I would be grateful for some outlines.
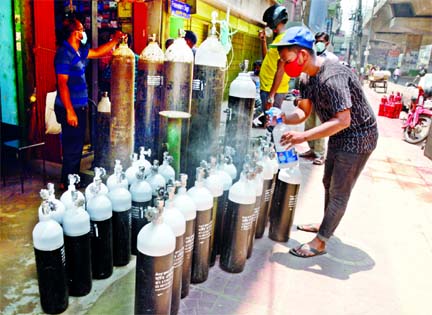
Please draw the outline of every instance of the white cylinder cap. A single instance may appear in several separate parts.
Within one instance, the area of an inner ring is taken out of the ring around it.
[[[121,187],[109,192],[108,195],[109,199],[111,200],[112,206],[113,211],[118,212],[122,212],[131,209],[132,205],[132,201],[131,194],[127,189]]]
[[[257,197],[262,195],[263,189],[263,178],[262,174],[257,174],[257,175],[253,181],[254,185],[255,183],[256,191],[255,190],[256,197]]]
[[[63,230],[59,223],[51,219],[47,219],[37,223],[33,230],[32,234],[33,238],[33,244],[36,249],[43,251],[52,251],[57,249],[61,247],[64,243]]]
[[[128,181],[126,177],[119,182],[117,180],[117,176],[114,174],[113,174],[109,176],[107,180],[107,185],[108,191],[111,191],[117,188],[122,187],[126,189],[128,189],[129,185]]]
[[[282,169],[279,171],[278,180],[280,180],[286,183],[298,185],[302,184],[301,183],[301,173],[299,169],[294,167],[292,168],[288,168]]]
[[[69,189],[63,193],[60,199],[60,200],[63,204],[65,207],[66,211],[75,207],[75,204],[73,200],[72,199],[71,191]],[[81,192],[77,190],[77,196],[78,200],[86,201],[84,196]]]
[[[256,86],[255,84],[248,73],[240,72],[237,78],[231,83],[229,91],[229,96],[231,96],[241,98],[250,98],[254,99],[256,94]]]
[[[195,57],[195,64],[198,65],[209,66],[216,67],[225,68],[227,64],[227,57],[224,48],[216,36],[210,35],[207,39],[202,42],[196,52]]]
[[[150,185],[147,181],[141,180],[143,181],[138,181],[131,185],[130,189],[129,190],[131,194],[132,200],[132,201],[137,202],[147,202],[151,200],[152,198],[152,189]]]
[[[138,162],[133,162],[132,166],[131,166],[126,170],[125,174],[128,184],[131,185],[135,182],[137,181],[136,174],[139,170],[137,163]]]
[[[257,163],[263,167],[263,173],[262,171],[263,179],[264,180],[269,180],[273,179],[274,173],[274,169],[273,164],[268,156],[265,156],[263,160]]]
[[[167,183],[170,180],[175,180],[175,171],[169,164],[164,161],[160,167],[158,169],[158,173],[164,177]]]
[[[63,226],[64,234],[71,237],[80,236],[90,232],[90,219],[89,214],[81,207],[76,208],[67,210],[63,219]]]
[[[204,211],[208,210],[213,207],[213,196],[210,191],[206,188],[202,186],[197,186],[195,183],[195,186],[188,190],[188,194],[192,199],[196,205],[197,209],[197,211]]]
[[[256,192],[254,184],[250,181],[240,178],[240,180],[233,184],[234,185],[230,188],[228,198],[233,202],[240,204],[254,204],[256,200]]]
[[[140,231],[137,238],[137,249],[142,253],[149,256],[154,257],[159,257],[167,255],[174,252],[176,243],[176,238],[171,228],[167,224],[163,223],[159,223],[151,222],[143,227]]]
[[[87,201],[87,210],[89,214],[92,221],[103,221],[108,219],[112,217],[112,205],[111,201],[106,194],[100,194]]]
[[[62,202],[57,199],[53,198],[49,200],[54,203],[54,208],[49,214],[50,218],[51,218],[60,224],[62,224],[63,219],[65,212],[65,207]],[[44,214],[42,212],[42,206],[40,206],[38,210],[39,220],[42,221],[43,219]]]
[[[179,209],[182,213],[187,221],[194,220],[196,217],[197,206],[196,205],[192,198],[185,192],[179,192],[174,198],[173,202],[175,207]]]
[[[161,188],[159,187],[164,187],[166,186],[166,182],[164,177],[161,175],[157,173],[147,179],[150,185],[152,188],[153,194],[155,194],[157,189]]]
[[[184,216],[179,209],[172,205],[168,204],[165,208],[162,214],[163,222],[170,226],[176,237],[180,236],[184,234],[186,229],[186,221]]]
[[[92,198],[95,196],[92,190],[95,185],[95,183],[93,182],[86,187],[85,192],[85,197],[88,202],[88,199]],[[102,194],[107,194],[108,192],[108,188],[104,183],[100,183],[100,189],[99,193]]]
[[[191,49],[187,44],[184,38],[179,38],[175,39],[173,44],[166,50],[165,55],[165,61],[176,62],[193,63],[194,59],[194,57],[193,53]]]
[[[229,174],[233,181],[237,176],[237,170],[234,164],[231,163],[231,164],[224,163],[223,168],[223,170]]]
[[[222,195],[224,190],[222,178],[217,174],[215,173],[211,173],[204,181],[204,186],[210,191],[213,196],[214,197],[218,197]]]
[[[217,168],[216,173],[221,177],[223,185],[223,190],[225,191],[229,190],[229,189],[232,185],[232,180],[233,180],[229,174],[226,171],[218,169]]]

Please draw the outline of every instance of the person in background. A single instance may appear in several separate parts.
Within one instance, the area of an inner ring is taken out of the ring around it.
[[[273,43],[278,43],[283,37],[286,23],[288,22],[288,15],[285,7],[275,4],[267,9],[263,15],[263,20],[267,25],[265,31],[260,31],[259,36],[261,43],[263,60],[260,71],[260,93],[263,112],[272,106],[280,108],[288,92],[290,77],[284,72],[283,63],[280,59],[276,48],[267,48],[267,42],[266,37],[273,35]]]
[[[324,206],[324,216],[321,224],[311,224],[297,227],[303,231],[318,233],[311,241],[290,250],[291,254],[300,257],[305,258],[326,254],[326,244],[337,228],[346,210],[351,192],[370,155],[377,145],[378,137],[377,121],[357,76],[351,70],[337,62],[328,62],[323,58],[316,56],[313,49],[314,37],[311,31],[305,27],[293,27],[288,29],[282,40],[275,45],[283,61],[285,70],[290,77],[297,77],[303,72],[309,75],[308,85],[301,92],[301,99],[297,100],[297,106],[294,112],[282,118],[285,124],[298,124],[305,120],[311,112],[312,105],[323,124],[303,132],[289,131],[284,134],[281,139],[281,145],[291,147],[296,144],[325,137],[329,137],[327,157],[325,163],[323,182],[325,191]]]
[[[332,62],[338,62],[339,58],[333,53],[327,50],[330,43],[330,39],[329,35],[325,32],[319,32],[315,34],[315,43],[317,54],[318,56],[323,57]]]
[[[393,79],[394,83],[396,83],[397,84],[401,74],[400,68],[397,66],[393,73]]]
[[[194,32],[190,30],[186,30],[185,33],[185,40],[188,45],[192,50],[195,57],[196,50],[196,48],[195,46],[197,42],[197,37]]]
[[[63,25],[63,36],[64,40],[56,52],[54,62],[58,92],[55,101],[55,111],[57,119],[62,127],[62,137],[61,135],[63,161],[62,162],[61,181],[60,188],[63,189],[68,186],[68,175],[71,174],[79,173],[87,120],[88,94],[87,85],[85,75],[85,69],[88,62],[87,59],[95,59],[109,54],[119,41],[125,35],[119,31],[113,34],[113,39],[93,50],[87,46],[87,35],[82,24],[78,19],[72,17],[64,20]]]
[[[174,43],[174,39],[172,38],[168,38],[165,42],[165,50],[166,50]]]

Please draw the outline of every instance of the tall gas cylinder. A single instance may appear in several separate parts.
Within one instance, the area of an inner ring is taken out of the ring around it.
[[[192,51],[187,44],[183,37],[179,37],[174,42],[167,50],[165,54],[164,70],[165,76],[163,108],[161,110],[185,112],[191,114],[192,77],[194,57]],[[188,142],[190,121],[188,120],[183,123],[182,128],[181,156],[187,157],[187,148]],[[163,146],[166,141],[166,121],[162,119],[160,125],[159,157],[167,148]],[[187,159],[181,159],[181,164],[180,169],[185,171]]]
[[[169,155],[169,154],[166,150],[163,154],[163,162],[161,166],[159,167],[158,172],[160,174],[164,177],[167,183],[170,181],[174,182],[175,180],[175,172],[174,168],[170,165],[173,161],[173,157]]]
[[[41,196],[43,199],[40,220],[34,228],[32,233],[37,273],[39,291],[41,306],[44,312],[50,314],[59,314],[66,310],[68,306],[68,290],[66,272],[63,231],[59,223],[51,218],[51,208],[53,204],[47,201],[49,196],[48,191],[42,189]]]
[[[76,190],[76,188],[75,184],[77,184],[81,181],[79,175],[75,174],[70,174],[69,173],[68,178],[69,183],[67,191],[64,192],[60,198],[60,200],[63,204],[65,207],[66,212],[69,209],[73,208],[75,204],[72,198],[72,192],[75,191],[77,192],[77,198],[82,200],[85,201],[85,197],[84,196],[81,192]]]
[[[159,314],[169,315],[171,311],[172,290],[173,278],[173,260],[176,243],[176,238],[171,228],[164,222],[162,217],[163,209],[163,201],[159,201],[157,209],[149,207],[146,212],[147,219],[150,223],[144,226],[139,233],[137,243],[138,253],[136,263],[135,298],[135,309],[134,311],[136,315],[146,314],[150,315]]]
[[[182,276],[184,253],[184,237],[186,229],[186,221],[184,216],[180,210],[175,205],[173,201],[175,190],[175,186],[171,184],[167,186],[168,197],[163,214],[163,220],[170,226],[176,237],[176,245],[174,253],[173,268],[174,268],[171,308],[171,314],[174,315],[178,313],[180,304],[181,294]]]
[[[112,218],[112,204],[107,194],[101,192],[101,188],[100,181],[97,181],[93,187],[91,193],[92,197],[87,202],[87,210],[90,216],[90,227],[92,270],[93,278],[98,279],[104,279],[110,277],[113,271],[113,253]]]
[[[131,253],[136,256],[138,252],[137,247],[137,240],[138,234],[142,227],[148,223],[145,214],[146,209],[151,205],[152,195],[152,189],[149,183],[145,179],[145,166],[140,166],[138,171],[136,175],[137,179],[131,186],[129,190],[131,194],[132,202],[131,237]]]
[[[48,194],[42,194],[47,198],[46,200],[51,203],[52,203],[50,214],[51,218],[56,221],[60,224],[62,224],[64,215],[65,213],[65,207],[61,201],[57,199],[56,199],[55,195],[54,184],[53,183],[49,183],[48,182],[47,187]],[[41,220],[41,217],[45,215],[43,214],[42,210],[43,210],[42,204],[39,208],[38,212],[39,216],[39,220]]]
[[[108,96],[108,92],[104,91],[100,100],[97,106],[96,131],[96,140],[94,154],[94,164],[105,168],[106,169],[110,169],[111,166],[109,154],[110,148],[110,136],[111,114],[111,103]]]
[[[212,230],[212,218],[213,196],[209,190],[204,185],[204,181],[205,171],[202,167],[198,167],[196,173],[196,179],[194,187],[188,190],[189,195],[197,206],[197,212],[195,228],[195,234],[193,254],[192,267],[191,283],[200,283],[206,281],[208,277],[211,251],[210,239]]]
[[[159,122],[160,118],[159,113],[163,99],[163,82],[164,54],[157,43],[155,33],[150,38],[150,42],[146,48],[140,53],[138,64],[137,93],[135,107],[135,151],[141,146],[151,149],[152,154],[151,158],[152,160],[157,158],[159,135]]]
[[[100,186],[99,191],[99,193],[106,194],[108,193],[108,187],[102,182],[102,178],[105,177],[106,173],[105,169],[101,167],[95,167],[94,170],[94,177],[93,182],[88,185],[85,190],[85,196],[86,200],[90,199],[92,196],[93,188],[96,184]]]
[[[255,187],[255,194],[256,198],[253,211],[252,224],[248,237],[248,245],[247,258],[251,257],[253,250],[255,235],[257,225],[257,221],[259,216],[263,190],[263,167],[257,163],[256,159],[253,164],[253,171],[255,176],[253,180]]]
[[[234,81],[230,84],[229,94],[225,135],[225,146],[229,146],[234,148],[236,152],[233,157],[233,162],[237,169],[242,169],[243,160],[247,153],[251,127],[252,123],[255,100],[256,89],[255,85],[247,71],[248,67],[248,62],[246,59],[240,66],[242,71]]]
[[[239,180],[231,187],[229,191],[227,212],[224,221],[225,228],[220,257],[220,267],[227,272],[236,273],[243,271],[247,259],[248,243],[248,238],[252,224],[254,207],[256,199],[256,192],[254,183],[252,181],[254,173],[249,170],[249,166],[245,164]]]
[[[131,217],[132,199],[131,194],[127,188],[119,187],[108,193],[108,196],[111,201],[113,213],[112,220],[113,242],[113,266],[123,266],[129,264],[131,253]]]
[[[77,191],[72,192],[72,197],[75,202],[75,207],[66,211],[63,221],[63,226],[65,247],[66,267],[68,279],[69,293],[72,296],[84,296],[88,294],[92,287],[91,258],[90,225],[90,218],[88,213],[83,208],[83,200],[79,199],[78,200]]]
[[[114,170],[113,174],[108,177],[106,187],[107,185],[108,191],[112,191],[116,188],[121,187],[128,189],[129,186],[128,181],[123,170],[123,168],[120,160],[115,160],[115,163]]]
[[[301,173],[299,167],[298,160],[295,162],[291,162],[291,166],[280,170],[278,176],[270,212],[270,217],[269,238],[279,242],[287,242],[289,239],[290,232],[294,218],[298,194],[301,182]]]
[[[127,44],[124,40],[113,53],[111,65],[112,72],[111,77],[111,121],[110,144],[110,160],[120,159],[125,166],[129,159],[130,152],[133,152],[134,146],[134,98],[135,64],[135,57],[133,51],[129,49]]]
[[[165,189],[166,187],[166,181],[164,177],[158,172],[159,166],[159,162],[158,160],[154,160],[151,168],[151,172],[147,179],[148,182],[152,188],[152,193],[153,197],[157,197],[159,189],[161,188]]]
[[[191,118],[191,127],[189,133],[188,158],[187,174],[192,178],[195,174],[195,168],[202,160],[206,160],[210,156],[216,156],[218,148],[218,140],[220,132],[221,115],[224,87],[224,81],[227,64],[227,58],[223,47],[216,35],[216,27],[213,25],[210,36],[200,45],[196,52],[193,76]]]

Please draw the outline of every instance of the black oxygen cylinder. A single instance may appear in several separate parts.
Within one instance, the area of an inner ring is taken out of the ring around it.
[[[204,169],[200,167],[197,170],[197,179],[194,186],[188,192],[189,195],[193,200],[196,205],[197,209],[195,228],[194,248],[193,253],[192,268],[191,283],[200,283],[206,281],[208,277],[211,249],[210,239],[212,230],[212,219],[213,197],[209,190],[204,187]]]
[[[131,214],[132,202],[131,193],[126,189],[122,187],[119,187],[109,192],[108,195],[112,203],[113,209],[112,225],[113,237],[113,266],[123,266],[129,264],[131,253]]]
[[[220,263],[220,267],[227,272],[236,273],[242,272],[246,263],[248,247],[248,239],[252,225],[254,213],[253,214],[254,205],[256,200],[254,183],[250,179],[250,175],[244,171],[241,175],[240,180],[231,187],[229,191],[227,211],[224,221],[224,236],[221,250]]]
[[[32,233],[37,273],[39,291],[41,306],[44,312],[50,314],[59,314],[66,310],[68,306],[68,290],[66,273],[64,244],[63,231],[59,223],[51,219],[50,212],[51,203],[45,202],[42,205],[42,210],[39,217],[40,221],[34,228]],[[46,191],[46,199],[48,199],[48,191]],[[41,195],[45,193],[41,191]]]
[[[157,159],[159,134],[159,124],[160,118],[159,113],[163,99],[163,80],[164,54],[158,45],[155,41],[155,35],[153,35],[149,44],[141,53],[139,58],[138,65],[137,92],[135,106],[135,151],[138,151],[141,146],[151,150],[151,155],[150,160]]]
[[[225,146],[229,146],[235,149],[235,153],[233,157],[233,163],[239,171],[242,169],[243,160],[248,152],[248,145],[250,136],[250,132],[252,123],[255,100],[256,88],[254,83],[247,72],[240,72],[237,78],[231,83],[229,93],[226,128],[225,133]],[[242,71],[247,71],[248,63],[246,60],[242,65]]]
[[[88,213],[83,208],[83,202],[81,199],[77,201],[74,209],[69,209],[65,214],[63,221],[64,238],[65,244],[66,266],[68,279],[69,293],[72,296],[84,296],[88,294],[92,287],[91,259],[90,240],[90,218]],[[77,196],[76,192],[72,192],[74,197],[76,201]]]
[[[256,191],[255,192],[256,198],[253,210],[253,215],[252,224],[248,238],[248,245],[247,258],[251,257],[253,250],[256,229],[258,217],[259,215],[262,197],[263,185],[262,167],[260,165],[256,165],[255,170],[255,176],[253,180],[255,187]]]
[[[158,204],[159,210],[149,207],[146,212],[146,216],[150,223],[144,226],[139,233],[137,244],[138,251],[136,263],[135,296],[135,306],[134,313],[138,315],[146,314],[151,315],[160,314],[169,315],[171,311],[171,307],[173,276],[173,259],[176,241],[176,237],[171,229],[167,224],[163,222],[162,214],[163,208],[163,203],[161,208]]]
[[[275,241],[282,242],[286,242],[289,240],[290,230],[294,219],[294,215],[297,202],[297,198],[300,187],[301,179],[301,175],[298,167],[294,167],[290,168],[280,169],[271,206],[270,217],[269,238]]]
[[[108,153],[110,149],[110,136],[111,114],[111,103],[108,96],[108,92],[102,92],[102,96],[100,101],[97,106],[96,131],[96,140],[94,154],[94,165],[99,165],[104,168],[108,170],[110,169],[111,165]]]

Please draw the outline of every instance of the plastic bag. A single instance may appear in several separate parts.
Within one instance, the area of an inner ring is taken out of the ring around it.
[[[57,91],[53,91],[55,92],[51,92],[47,93],[46,100],[45,120],[46,130],[46,134],[57,134],[61,133],[61,125],[58,123],[54,109],[54,105],[57,93]]]

